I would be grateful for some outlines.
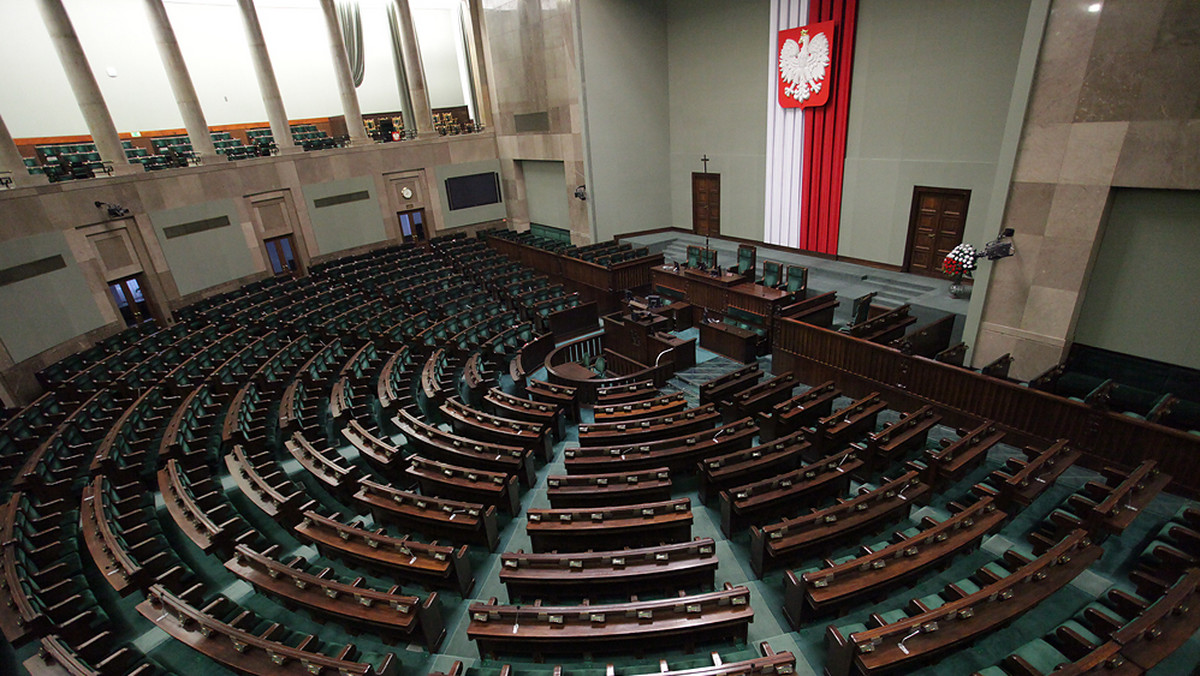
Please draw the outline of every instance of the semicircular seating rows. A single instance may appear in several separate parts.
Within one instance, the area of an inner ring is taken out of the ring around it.
[[[604,673],[787,674],[797,670],[797,653],[775,647],[822,643],[829,674],[878,673],[932,660],[1021,618],[1100,562],[1105,537],[1124,532],[1170,480],[1149,462],[1132,473],[1108,472],[1064,498],[1050,490],[1078,456],[1066,441],[997,457],[1004,435],[991,424],[949,429],[931,406],[899,412],[877,393],[844,393],[832,382],[801,390],[790,374],[765,379],[758,366],[683,373],[669,387],[638,381],[589,390],[583,409],[574,383],[542,368],[555,344],[544,309],[576,306],[579,298],[474,239],[439,237],[427,247],[393,246],[315,266],[305,278],[264,280],[177,310],[173,325],[132,327],[39,373],[47,392],[0,425],[0,625],[14,661],[33,674],[155,674],[197,671],[272,674],[366,674],[549,671],[528,659],[565,658],[570,673],[592,673],[592,655],[614,655]],[[1042,638],[1018,648],[983,674],[1048,673],[1057,667],[1148,670],[1195,633],[1200,554],[1200,518],[1193,507],[1181,509],[1133,559],[1131,581],[1104,589]],[[977,569],[933,592],[826,624],[832,613],[852,612],[948,569],[981,562]],[[588,336],[569,345],[573,361],[595,364],[604,341]],[[1027,533],[1029,547],[994,534]],[[463,668],[473,649],[481,661]]]

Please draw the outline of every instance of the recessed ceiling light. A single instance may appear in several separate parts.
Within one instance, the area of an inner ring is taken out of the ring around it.
[[[1087,11],[1091,13],[1097,13],[1101,11],[1102,7],[1102,3],[1097,2],[1091,4],[1087,6]]]

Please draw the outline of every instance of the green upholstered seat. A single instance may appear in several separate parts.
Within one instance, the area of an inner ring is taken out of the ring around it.
[[[1060,664],[1070,663],[1071,659],[1064,655],[1043,639],[1036,639],[1015,650],[1014,655],[1019,656],[1036,669],[1044,674],[1051,674]]]
[[[1098,646],[1104,642],[1104,640],[1079,621],[1073,620],[1069,620],[1060,625],[1060,628],[1067,629],[1077,634],[1089,642],[1093,646]]]
[[[938,608],[945,604],[947,602],[940,595],[935,593],[917,599],[918,602],[927,608],[931,610]]]
[[[862,623],[853,623],[849,624],[836,627],[842,636],[848,638],[852,633],[862,632],[867,630],[867,626]]]
[[[999,578],[1003,578],[1008,576],[1012,573],[1007,568],[998,562],[991,562],[981,567],[985,570],[992,573]]]
[[[980,587],[973,581],[968,578],[964,578],[955,582],[954,584],[968,595],[973,594],[980,591]]]

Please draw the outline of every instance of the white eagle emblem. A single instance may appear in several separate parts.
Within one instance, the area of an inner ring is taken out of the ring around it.
[[[788,85],[784,91],[786,95],[799,101],[807,100],[812,94],[820,92],[827,68],[830,63],[830,48],[828,39],[824,32],[817,33],[810,39],[807,31],[802,31],[800,44],[790,38],[785,41],[780,50],[779,65],[781,77]]]

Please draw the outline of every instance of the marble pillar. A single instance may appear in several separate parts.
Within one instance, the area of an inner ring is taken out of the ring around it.
[[[282,154],[301,150],[294,143],[286,113],[267,49],[253,0],[237,0],[246,30],[247,41],[260,90],[268,116],[269,123],[276,146]]]
[[[3,119],[0,117],[0,171],[10,171],[13,182],[11,187],[18,188],[41,184],[46,182],[45,177],[30,175],[24,164],[23,159]]]
[[[106,162],[111,162],[115,173],[132,173],[134,169],[126,158],[119,135],[77,35],[61,0],[38,0],[39,8],[48,32],[101,159]]]
[[[1015,229],[1016,256],[997,263],[991,276],[971,363],[978,366],[1008,352],[1014,357],[1011,376],[1028,380],[1060,362],[1068,354],[1102,240],[1113,189],[1133,188],[1200,190],[1200,114],[1200,91],[1194,85],[1200,58],[1192,33],[1179,27],[1200,25],[1200,4],[1175,0],[1106,0],[1103,4],[1053,0],[1045,32],[1009,192],[1003,227]]]
[[[467,4],[464,14],[464,21],[468,24],[467,28],[470,38],[467,42],[468,57],[471,61],[472,67],[473,85],[475,92],[477,122],[485,127],[492,127],[491,96],[487,76],[487,66],[485,61],[486,45],[485,27],[482,18],[483,12],[480,0],[466,0]]]
[[[418,137],[434,134],[431,106],[414,22],[408,0],[395,0],[395,6],[397,11],[406,79],[412,103]],[[405,126],[411,128],[412,121],[405,120]]]
[[[333,0],[319,0],[330,36],[331,54],[348,133],[352,145],[359,145],[369,142],[366,132],[345,48],[344,39]]]
[[[201,163],[214,160],[217,155],[206,120],[162,0],[145,0],[147,14],[163,64],[194,153]]]

